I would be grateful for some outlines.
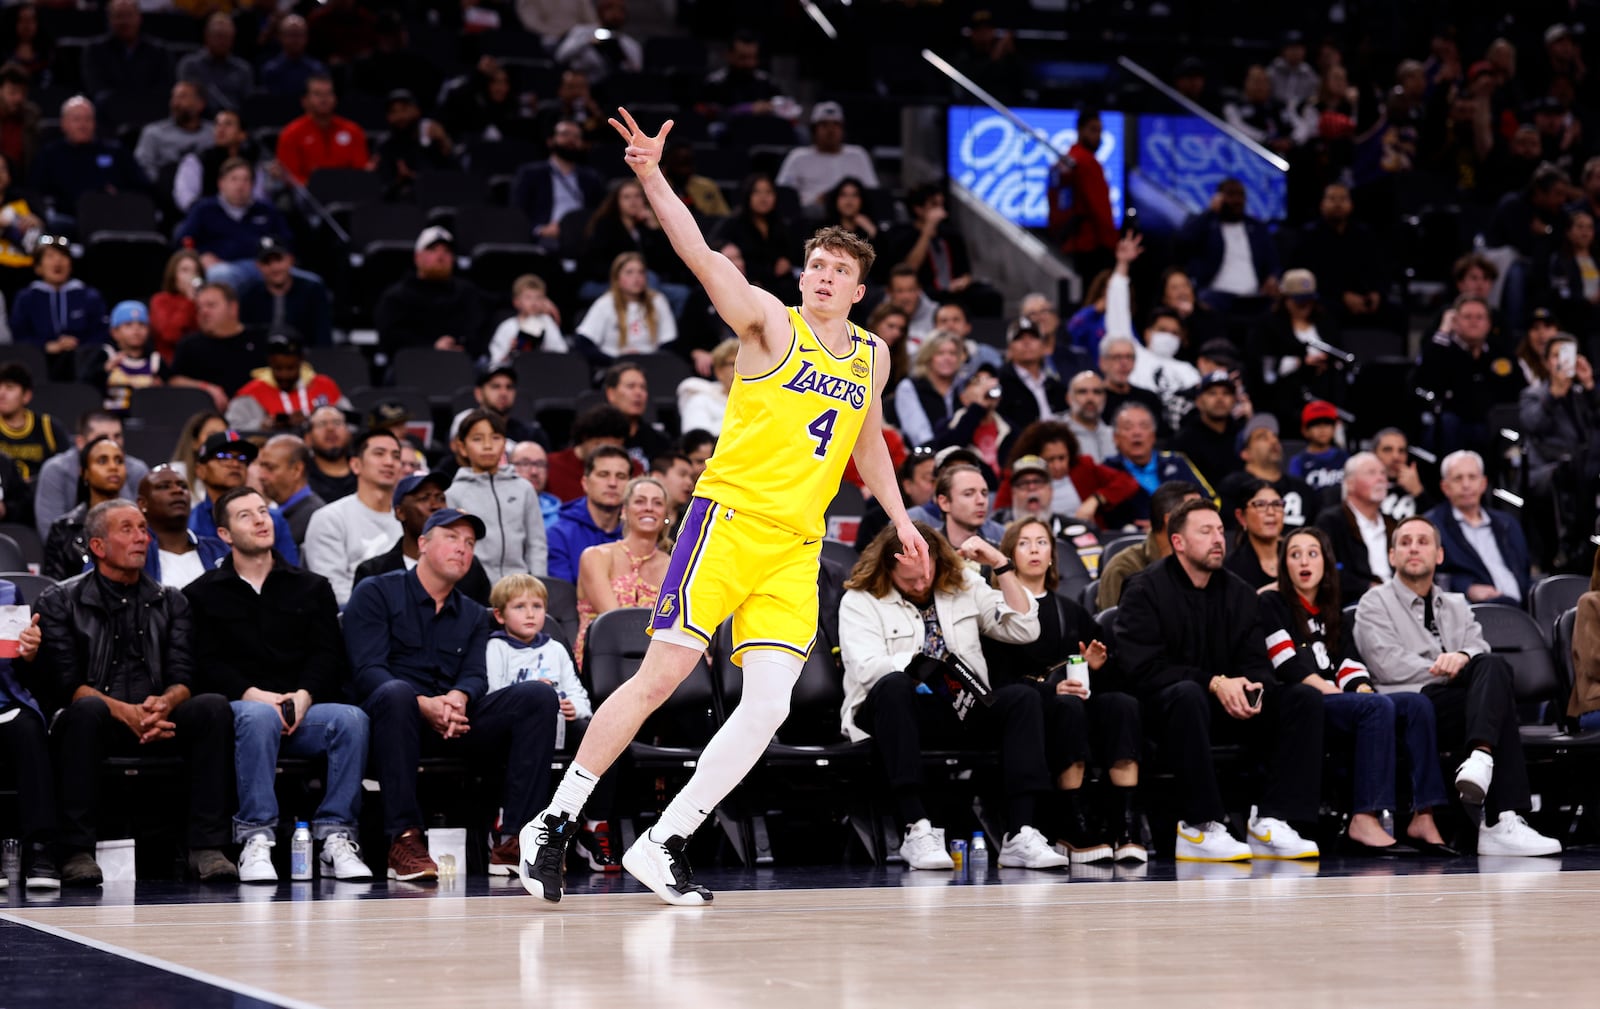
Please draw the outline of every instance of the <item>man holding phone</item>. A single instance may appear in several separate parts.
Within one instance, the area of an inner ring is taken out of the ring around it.
[[[256,490],[240,486],[223,494],[215,504],[219,536],[232,550],[218,565],[184,587],[193,616],[197,677],[232,703],[235,741],[235,771],[240,807],[233,821],[234,841],[242,843],[238,877],[245,883],[275,883],[279,879],[272,862],[279,812],[274,789],[278,756],[327,757],[326,789],[312,822],[313,836],[322,843],[322,873],[343,880],[370,880],[372,875],[355,844],[369,731],[367,714],[353,705],[331,702],[342,695],[349,677],[332,587],[326,578],[288,564],[274,549],[276,531],[268,501]]]
[[[1548,531],[1538,522],[1528,528],[1536,557],[1547,570],[1555,555],[1585,557],[1585,540],[1595,527],[1595,437],[1600,428],[1600,399],[1591,362],[1578,351],[1577,338],[1561,331],[1550,338],[1543,355],[1549,378],[1522,390],[1519,403],[1520,427],[1527,440],[1531,513],[1559,518]]]
[[[1180,820],[1177,826],[1176,858],[1181,861],[1241,861],[1253,858],[1296,859],[1319,857],[1318,845],[1302,837],[1291,822],[1314,823],[1319,807],[1323,728],[1321,695],[1306,683],[1282,684],[1276,679],[1261,627],[1257,596],[1241,579],[1224,570],[1225,536],[1221,514],[1211,502],[1199,498],[1179,505],[1167,519],[1173,554],[1128,580],[1114,626],[1120,661],[1142,703],[1145,723],[1178,778]],[[1211,753],[1212,739],[1244,742],[1268,769],[1267,781],[1248,825],[1248,845],[1236,840],[1223,822],[1225,810]]]

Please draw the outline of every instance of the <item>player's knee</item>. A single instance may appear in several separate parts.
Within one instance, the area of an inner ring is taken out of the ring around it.
[[[745,682],[739,709],[745,712],[744,717],[757,721],[774,732],[788,717],[793,689],[804,662],[798,655],[773,649],[757,649],[745,652],[743,664]]]

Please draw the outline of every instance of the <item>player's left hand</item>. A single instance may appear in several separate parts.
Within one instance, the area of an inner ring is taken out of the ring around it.
[[[666,138],[674,124],[671,119],[664,122],[658,134],[652,137],[644,133],[627,110],[619,106],[618,111],[626,125],[614,118],[607,120],[628,145],[625,151],[625,161],[642,180],[657,170]]]
[[[928,545],[907,516],[896,522],[896,531],[902,546],[902,552],[895,555],[897,561],[920,564],[925,577],[932,578],[933,573],[932,562]]]

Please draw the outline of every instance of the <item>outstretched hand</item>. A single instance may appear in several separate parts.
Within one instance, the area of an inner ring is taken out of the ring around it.
[[[896,529],[903,551],[894,555],[897,561],[920,566],[924,576],[931,579],[933,574],[932,561],[928,544],[908,518],[896,523]]]
[[[669,118],[653,138],[645,133],[626,109],[618,106],[618,112],[624,122],[619,122],[617,118],[607,120],[627,144],[624,160],[641,180],[645,178],[658,169],[666,138],[674,124]]]

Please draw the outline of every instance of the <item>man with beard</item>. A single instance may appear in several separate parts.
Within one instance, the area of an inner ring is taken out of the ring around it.
[[[1177,860],[1240,861],[1253,858],[1296,859],[1319,857],[1318,845],[1301,836],[1291,822],[1315,823],[1320,795],[1323,719],[1321,695],[1307,683],[1280,684],[1268,657],[1256,593],[1223,569],[1225,536],[1221,515],[1210,502],[1196,501],[1180,505],[1167,520],[1173,555],[1128,581],[1114,623],[1120,663],[1140,698],[1149,735],[1160,741],[1178,781]],[[1211,750],[1212,740],[1245,742],[1269,771],[1248,825],[1248,844],[1237,841],[1222,821],[1226,815]]]
[[[1194,396],[1195,408],[1185,416],[1172,443],[1173,450],[1184,454],[1207,481],[1216,486],[1239,468],[1240,463],[1236,440],[1245,423],[1233,415],[1237,399],[1234,377],[1226,371],[1215,371],[1203,376]]]
[[[1244,468],[1224,479],[1218,489],[1222,500],[1225,519],[1238,507],[1243,507],[1242,488],[1254,480],[1265,481],[1278,491],[1284,502],[1284,523],[1287,530],[1299,528],[1311,519],[1316,495],[1304,481],[1285,472],[1282,445],[1278,436],[1278,424],[1274,415],[1258,414],[1250,419],[1236,437],[1235,446]]]
[[[1067,388],[1068,414],[1065,421],[1078,441],[1080,451],[1098,463],[1116,452],[1112,430],[1104,415],[1107,392],[1105,381],[1093,371],[1086,370],[1074,375]]]
[[[587,147],[582,128],[572,120],[562,120],[556,123],[548,139],[548,161],[529,163],[518,170],[513,184],[510,205],[521,210],[532,226],[532,239],[549,251],[556,251],[559,245],[560,223],[564,216],[575,211],[593,212],[605,198],[605,184],[596,171],[586,166]]]
[[[147,522],[152,542],[146,554],[144,570],[154,580],[165,586],[181,589],[217,565],[228,554],[228,548],[219,538],[199,536],[188,527],[192,508],[189,487],[181,472],[167,465],[160,465],[137,484],[137,503]]]
[[[349,453],[351,434],[343,412],[331,406],[317,408],[311,415],[308,442],[313,458],[312,463],[307,472],[307,482],[313,492],[325,502],[330,503],[355,492],[358,481],[350,466]]]
[[[148,124],[141,131],[134,152],[134,159],[152,182],[158,181],[162,171],[192,153],[200,152],[213,145],[213,134],[205,128],[202,119],[205,103],[197,85],[189,81],[180,81],[173,85],[169,101],[169,118]]]

